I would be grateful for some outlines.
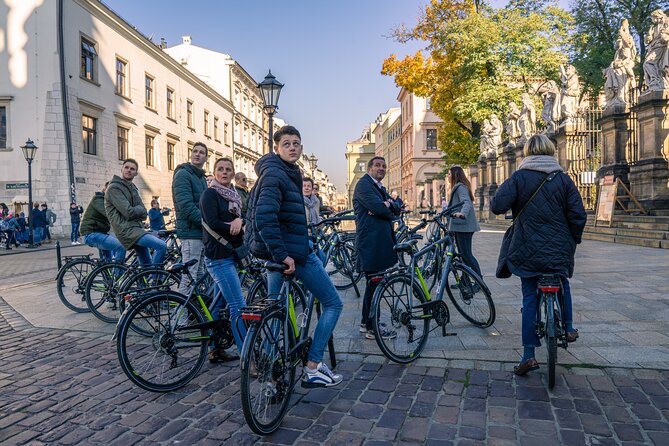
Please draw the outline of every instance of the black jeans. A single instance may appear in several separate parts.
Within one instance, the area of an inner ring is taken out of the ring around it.
[[[363,297],[362,314],[361,324],[364,324],[368,330],[372,330],[372,320],[369,316],[372,300],[375,291],[378,286],[379,282],[373,282],[369,279],[373,276],[379,273],[377,272],[365,272],[366,282],[366,287],[365,292]]]
[[[479,264],[477,260],[474,256],[472,252],[472,244],[473,232],[454,232],[458,251],[461,255],[465,264],[474,270],[478,275],[482,277],[482,276]]]

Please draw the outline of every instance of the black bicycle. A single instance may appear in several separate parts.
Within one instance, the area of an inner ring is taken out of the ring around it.
[[[557,360],[557,346],[567,349],[568,343],[566,334],[568,333],[562,317],[564,305],[564,298],[562,290],[562,284],[560,276],[556,275],[542,275],[538,282],[537,296],[539,300],[539,305],[537,310],[536,331],[539,338],[544,339],[547,350],[548,386],[551,390],[555,384],[555,371]]]

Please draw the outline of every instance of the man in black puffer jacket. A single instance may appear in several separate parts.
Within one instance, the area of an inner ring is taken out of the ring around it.
[[[303,150],[300,133],[293,126],[283,126],[274,136],[276,152],[265,155],[256,164],[255,169],[259,179],[249,195],[248,220],[253,227],[249,230],[251,251],[258,257],[287,265],[286,274],[294,274],[318,298],[323,310],[317,325],[308,354],[302,382],[302,387],[329,387],[339,384],[343,379],[342,375],[334,374],[322,360],[325,347],[334,329],[343,307],[341,300],[322,264],[310,245],[302,189],[302,175],[297,164]],[[269,294],[279,294],[282,284],[281,273],[269,272],[268,277]]]

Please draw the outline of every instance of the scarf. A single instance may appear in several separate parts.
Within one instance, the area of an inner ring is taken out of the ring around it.
[[[320,207],[320,202],[318,198],[313,194],[310,196],[303,196],[304,200],[306,212],[307,220],[307,224],[314,224],[320,222],[320,217],[319,213]]]
[[[241,198],[238,192],[232,187],[226,187],[221,184],[214,178],[212,182],[210,187],[216,191],[219,195],[229,203],[229,207],[228,208],[229,212],[238,217],[241,217]]]
[[[557,161],[553,156],[545,155],[534,155],[523,158],[519,166],[518,165],[518,170],[522,169],[538,171],[546,173],[550,173],[557,170],[561,171],[563,170]]]

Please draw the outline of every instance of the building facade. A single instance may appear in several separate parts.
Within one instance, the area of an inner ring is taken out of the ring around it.
[[[171,180],[176,165],[189,161],[189,150],[195,142],[204,141],[213,153],[212,158],[233,155],[232,136],[226,139],[225,128],[232,129],[235,110],[231,101],[176,60],[102,3],[94,0],[64,0],[60,2],[14,2],[7,16],[25,22],[8,24],[8,42],[25,42],[24,46],[0,45],[0,64],[9,75],[0,77],[0,105],[5,143],[0,145],[0,200],[16,210],[26,210],[28,190],[20,186],[27,183],[27,166],[19,147],[30,137],[39,148],[33,163],[33,202],[46,201],[59,217],[55,234],[62,233],[69,225],[68,206],[73,197],[84,207],[104,183],[119,173],[122,159],[135,158],[139,164],[139,176],[134,180],[147,207],[152,198],[158,198],[163,206],[172,207]]]
[[[396,189],[400,196],[402,192],[401,185],[400,165],[401,155],[401,111],[400,107],[394,107],[379,115],[376,121],[377,126],[374,128],[375,142],[375,156],[381,156],[386,160],[387,170],[383,183],[389,192]]]
[[[356,186],[361,177],[367,173],[367,164],[375,155],[375,138],[374,130],[377,124],[373,123],[363,130],[361,137],[346,144],[347,176],[347,185],[348,207],[353,208],[353,194]]]

